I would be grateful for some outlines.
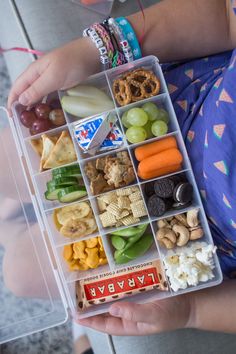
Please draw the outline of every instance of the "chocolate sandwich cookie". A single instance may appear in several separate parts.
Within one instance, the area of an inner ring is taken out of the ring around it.
[[[149,213],[152,216],[161,216],[170,208],[172,203],[167,199],[163,199],[154,194],[148,199],[147,206]]]
[[[172,205],[172,208],[178,210],[189,207],[191,204],[191,200],[190,202],[184,203],[177,202]]]
[[[147,197],[151,197],[154,193],[155,195],[154,187],[154,183],[153,181],[145,184],[145,190],[144,188],[145,192],[145,194]]]
[[[175,188],[175,184],[172,178],[165,178],[155,181],[154,186],[155,193],[158,197],[163,198],[173,198],[173,193]]]
[[[193,193],[193,188],[191,184],[187,182],[183,182],[185,183],[180,183],[174,188],[173,195],[174,200],[178,203],[186,204],[192,201]]]

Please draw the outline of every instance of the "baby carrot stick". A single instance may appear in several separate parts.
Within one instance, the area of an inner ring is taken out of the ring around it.
[[[142,161],[143,159],[148,158],[148,157],[159,153],[165,150],[173,148],[177,148],[177,145],[176,138],[172,136],[154,142],[152,143],[143,145],[136,148],[134,152],[135,152],[135,156],[138,161]]]
[[[152,172],[161,168],[167,168],[171,166],[181,164],[183,159],[182,155],[178,149],[174,148],[172,148],[146,158],[141,161],[138,166],[138,175],[144,175],[152,173]]]
[[[181,164],[176,164],[178,165],[173,165],[168,167],[164,167],[153,171],[152,172],[140,173],[140,171],[138,171],[138,176],[143,179],[145,180],[150,179],[161,176],[167,175],[167,174],[175,172],[181,170]]]

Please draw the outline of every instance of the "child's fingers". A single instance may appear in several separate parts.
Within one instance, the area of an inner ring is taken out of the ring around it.
[[[45,71],[48,65],[47,61],[43,60],[38,60],[30,65],[26,71],[21,74],[15,82],[9,94],[8,101],[8,110],[10,114],[11,112],[11,107],[14,102],[19,99],[19,97],[33,82],[39,78],[41,74]]]
[[[29,106],[35,103],[41,99],[48,94],[58,89],[58,83],[59,85],[57,78],[50,69],[46,69],[24,92],[20,94],[19,98],[19,102],[23,105],[25,106]]]

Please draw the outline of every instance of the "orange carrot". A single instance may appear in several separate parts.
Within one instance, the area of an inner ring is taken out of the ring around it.
[[[135,149],[135,156],[138,161],[142,161],[144,159],[149,157],[150,156],[155,155],[165,150],[173,148],[177,148],[177,145],[176,138],[172,136],[151,143],[140,146]]]
[[[138,176],[143,175],[150,174],[154,171],[158,170],[162,168],[169,168],[170,166],[177,165],[181,164],[183,159],[181,152],[177,149],[176,148],[173,148],[166,150],[159,153],[146,158],[141,161],[138,166]]]
[[[150,179],[161,176],[167,175],[167,174],[175,172],[181,170],[181,164],[176,164],[178,165],[173,165],[168,167],[164,167],[148,173],[143,173],[143,174],[138,171],[138,176],[143,179],[145,180]]]

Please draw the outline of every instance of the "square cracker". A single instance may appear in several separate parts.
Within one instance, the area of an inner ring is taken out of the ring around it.
[[[105,227],[114,226],[116,223],[116,219],[114,215],[107,211],[99,215],[102,225],[105,229]]]
[[[141,200],[137,201],[136,201],[130,205],[131,207],[132,213],[135,218],[139,218],[147,215],[147,212],[143,201]]]

